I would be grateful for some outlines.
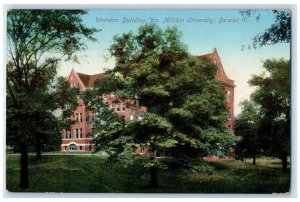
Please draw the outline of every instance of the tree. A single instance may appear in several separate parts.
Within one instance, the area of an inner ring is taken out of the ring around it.
[[[262,67],[267,71],[260,75],[255,75],[249,80],[249,84],[258,88],[251,94],[251,99],[259,106],[261,118],[261,122],[257,132],[262,140],[262,142],[264,149],[269,151],[273,156],[280,158],[282,162],[283,170],[287,170],[287,159],[290,154],[290,142],[291,134],[290,123],[291,125],[290,116],[290,100],[291,86],[290,61],[282,59],[278,60],[275,59],[271,60],[265,60]]]
[[[240,103],[240,104],[242,111],[239,115],[235,123],[235,133],[243,138],[239,143],[237,146],[238,148],[237,155],[239,155],[245,157],[252,157],[253,159],[252,163],[255,165],[256,163],[256,157],[261,147],[260,140],[260,138],[258,134],[258,129],[261,121],[260,110],[258,105],[252,101],[245,100]]]
[[[275,18],[275,22],[268,28],[262,33],[256,35],[253,39],[253,46],[254,48],[281,43],[290,43],[291,39],[291,16],[290,11],[284,11],[275,10],[271,11],[273,12]],[[250,17],[256,15],[257,22],[260,18],[260,12],[262,11],[256,10],[245,10],[240,12],[243,16]]]
[[[92,36],[97,30],[92,28],[88,28],[82,24],[81,16],[87,13],[81,10],[10,10],[7,16],[7,27],[8,61],[6,70],[7,74],[7,138],[12,145],[20,149],[21,155],[20,188],[28,188],[28,148],[31,143],[35,142],[37,153],[37,158],[40,158],[41,147],[41,143],[51,136],[50,135],[57,131],[60,124],[57,124],[58,119],[53,115],[56,109],[64,109],[63,115],[67,115],[74,107],[74,92],[66,88],[67,84],[66,80],[60,79],[56,79],[56,75],[59,61],[62,59],[77,61],[76,52],[86,48],[84,39],[91,40],[95,40]],[[65,109],[66,103],[69,108]]]
[[[137,112],[140,118],[136,121],[118,124],[114,121],[109,132],[114,135],[104,135],[103,126],[95,127],[95,141],[99,142],[98,147],[103,147],[103,141],[107,145],[126,144],[127,141],[131,143],[142,143],[149,146],[151,156],[148,163],[151,171],[151,186],[157,186],[156,167],[158,162],[153,154],[159,150],[171,153],[175,159],[195,159],[200,156],[203,151],[217,146],[224,148],[236,139],[223,124],[229,115],[225,108],[224,93],[220,82],[215,80],[216,68],[207,61],[204,61],[197,57],[189,55],[186,47],[180,40],[181,35],[176,28],[168,28],[164,30],[153,24],[149,24],[139,28],[138,33],[129,32],[119,36],[114,36],[114,42],[110,49],[111,54],[116,60],[116,65],[114,69],[106,72],[106,77],[97,81],[95,88],[99,96],[113,92],[118,99]],[[148,109],[142,113],[140,108]],[[112,125],[108,121],[104,124]]]

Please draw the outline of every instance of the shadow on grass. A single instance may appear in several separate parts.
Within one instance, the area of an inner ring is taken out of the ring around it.
[[[68,193],[72,192],[87,193],[275,193],[273,192],[282,193],[289,191],[290,173],[283,173],[279,168],[268,168],[260,166],[254,166],[250,164],[239,161],[215,162],[209,162],[209,164],[215,167],[215,173],[211,175],[200,173],[183,172],[181,169],[169,170],[158,169],[158,179],[159,187],[155,188],[149,187],[150,178],[149,169],[143,167],[139,159],[133,162],[133,164],[126,166],[120,163],[113,163],[99,156],[68,155],[50,155],[44,156],[42,160],[36,161],[33,156],[29,158],[29,183],[30,188],[26,192],[63,192]],[[19,156],[8,156],[7,161],[7,169],[6,173],[7,181],[7,190],[14,192],[24,192],[18,188],[19,180]]]

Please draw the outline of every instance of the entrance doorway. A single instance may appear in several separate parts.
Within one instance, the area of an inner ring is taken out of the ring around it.
[[[70,151],[76,151],[77,150],[77,146],[75,144],[71,144],[70,147]]]

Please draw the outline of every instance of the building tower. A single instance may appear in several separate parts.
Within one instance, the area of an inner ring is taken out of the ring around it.
[[[217,67],[217,72],[216,79],[222,83],[222,86],[225,93],[225,105],[229,112],[230,116],[227,122],[223,124],[232,132],[233,132],[234,128],[234,81],[228,78],[223,68],[220,58],[216,49],[215,47],[212,52],[208,54],[198,56],[201,58],[209,61],[209,62]]]

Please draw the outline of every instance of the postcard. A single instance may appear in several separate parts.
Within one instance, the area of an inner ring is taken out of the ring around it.
[[[290,194],[291,148],[291,10],[275,9],[142,9],[65,9],[9,9],[6,15],[6,108],[6,189],[8,193],[97,193],[226,194]]]

